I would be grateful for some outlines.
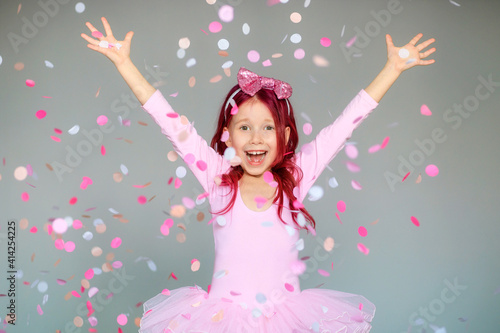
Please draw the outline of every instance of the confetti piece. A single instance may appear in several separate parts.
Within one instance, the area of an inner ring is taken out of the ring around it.
[[[297,12],[293,12],[290,16],[290,18],[291,22],[296,23],[297,23],[301,22],[302,18],[301,14]]]
[[[374,153],[380,150],[381,148],[382,147],[378,144],[371,146],[368,150],[369,153]]]
[[[35,116],[39,119],[43,119],[46,115],[47,114],[46,111],[42,110],[40,110],[36,112]]]
[[[60,218],[56,218],[52,223],[52,228],[55,233],[59,234],[63,234],[67,231],[68,225],[66,221],[64,219]]]
[[[205,171],[207,168],[207,163],[202,160],[198,160],[196,163],[196,165],[201,171]]]
[[[26,202],[29,201],[29,194],[27,192],[23,192],[21,195],[21,199]]]
[[[219,8],[218,14],[219,18],[222,22],[230,22],[233,20],[234,16],[234,8],[228,5],[223,5],[223,6]]]
[[[81,12],[82,14],[85,10],[85,4],[81,2],[78,2],[75,6],[75,11],[80,14]]]
[[[19,181],[23,181],[28,176],[28,172],[27,168],[23,166],[18,166],[14,171],[14,178]]]
[[[318,269],[318,273],[323,276],[327,277],[330,276],[330,273],[322,269]]]
[[[353,189],[357,190],[361,190],[362,188],[362,187],[359,182],[358,182],[354,180],[353,181],[352,179],[351,184],[353,188]]]
[[[335,177],[332,177],[330,178],[328,183],[330,187],[334,188],[338,187],[338,183]]]
[[[296,44],[300,43],[302,38],[300,34],[296,33],[290,36],[290,41],[295,44]]]
[[[438,175],[439,174],[439,170],[437,166],[432,164],[429,164],[425,169],[426,174],[431,177],[434,177]]]
[[[84,275],[87,280],[91,280],[94,276],[94,270],[91,268],[87,270],[84,274]]]
[[[418,227],[419,225],[420,227],[420,224],[417,218],[413,216],[411,216],[411,220],[414,225]]]
[[[220,39],[217,44],[220,50],[227,50],[229,47],[229,41],[226,39]]]
[[[221,31],[222,29],[222,24],[220,22],[214,21],[209,24],[209,31],[213,33],[217,33]]]
[[[69,200],[69,204],[72,205],[76,204],[77,202],[77,197],[73,197]]]
[[[100,115],[97,119],[97,124],[101,126],[105,125],[108,121],[108,118],[106,116],[102,115]]]
[[[346,209],[346,205],[344,201],[341,200],[337,202],[337,208],[339,212],[344,213]]]
[[[410,172],[409,172],[403,177],[402,181],[403,183],[410,174]]]
[[[247,57],[250,62],[255,63],[259,61],[260,57],[259,53],[255,50],[252,50],[248,52]]]
[[[221,141],[224,142],[226,142],[229,138],[229,133],[228,131],[224,131],[221,137]]]
[[[388,137],[384,138],[384,139],[381,145],[380,144],[380,149],[384,149],[387,145],[389,141],[389,139],[391,138]]]
[[[14,65],[14,69],[20,71],[24,69],[24,64],[22,62],[18,62]]]
[[[294,57],[298,60],[300,60],[304,58],[305,56],[305,51],[303,49],[299,48],[294,51]]]
[[[40,306],[41,305],[37,305],[37,311],[39,315],[43,315],[43,312]]]
[[[126,315],[125,314],[121,314],[119,315],[118,315],[117,319],[117,323],[122,326],[126,325],[128,320]]]
[[[403,48],[401,48],[398,53],[399,57],[404,59],[409,57],[410,53],[407,49]]]
[[[190,42],[189,38],[185,37],[180,39],[179,40],[178,44],[180,48],[184,50],[188,48],[189,48],[190,44]]]
[[[417,184],[419,184],[421,182],[422,178],[421,174],[420,173],[415,182]]]
[[[78,133],[80,128],[79,125],[74,125],[70,130],[69,128],[68,132],[70,135],[74,135]]]
[[[220,81],[222,78],[222,76],[221,75],[217,75],[213,77],[212,77],[209,82],[211,83],[215,83]]]
[[[324,37],[320,39],[320,44],[324,47],[329,47],[331,44],[331,40],[328,38]]]
[[[358,243],[357,246],[359,251],[366,255],[370,254],[369,253],[369,250],[364,244],[360,243]]]
[[[343,224],[337,211],[335,214],[338,220],[341,224]]]
[[[360,172],[360,167],[355,163],[350,161],[346,161],[345,163],[348,170],[351,172],[355,173]]]
[[[139,204],[143,205],[144,204],[147,202],[147,198],[146,197],[141,195],[142,196],[139,196],[137,200]]]
[[[329,65],[329,61],[325,58],[322,56],[318,55],[314,55],[312,60],[315,65],[319,67],[328,67]]]
[[[271,61],[268,59],[263,62],[262,61],[262,65],[265,67],[268,67],[272,65]]]
[[[61,139],[58,137],[54,136],[50,136],[50,137],[52,140],[57,142],[61,142]]]
[[[449,0],[450,3],[458,7],[462,6],[458,3],[452,0]]]
[[[118,248],[121,244],[122,241],[120,237],[118,237],[114,238],[111,242],[111,247],[114,248]]]
[[[250,26],[246,23],[245,22],[242,26],[242,31],[244,35],[248,35],[250,32]]]
[[[420,109],[421,114],[427,116],[431,116],[432,114],[432,113],[428,106],[424,104],[423,104]]]
[[[363,226],[361,226],[358,228],[358,232],[361,237],[366,237],[367,235],[367,229]]]
[[[345,152],[348,157],[352,159],[356,159],[358,155],[358,150],[355,145],[351,144],[347,144],[345,148]]]
[[[92,36],[96,38],[102,38],[103,36],[104,35],[100,32],[96,30],[92,32]]]
[[[346,47],[349,48],[356,42],[357,36],[352,37],[346,44]]]
[[[64,244],[64,248],[66,252],[72,252],[75,250],[75,246],[76,247],[74,242],[70,241],[69,241]]]
[[[55,248],[59,250],[65,249],[64,248],[64,241],[61,239],[56,239],[54,242]]]
[[[103,40],[99,42],[98,46],[104,48],[109,48],[109,43],[106,41]]]

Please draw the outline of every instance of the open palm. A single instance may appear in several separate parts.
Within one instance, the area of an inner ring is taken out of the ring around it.
[[[423,34],[419,33],[407,44],[402,47],[395,47],[393,43],[391,35],[386,35],[387,50],[388,56],[388,62],[392,64],[397,71],[402,72],[412,67],[422,65],[429,65],[434,63],[435,59],[427,60],[423,60],[437,50],[434,47],[424,52],[420,52],[436,41],[434,38],[429,39],[417,45],[417,42],[422,38]]]
[[[131,40],[133,36],[133,31],[128,32],[125,37],[124,41],[119,41],[114,37],[110,26],[105,17],[101,18],[105,30],[106,36],[102,35],[102,37],[95,37],[99,39],[95,39],[83,33],[80,35],[90,44],[86,45],[91,49],[103,54],[113,62],[117,66],[121,64],[130,58],[130,52]],[[92,33],[99,31],[89,22],[86,22],[86,25]],[[111,47],[107,47],[109,48],[99,46],[99,43],[102,41],[108,42]],[[116,45],[118,44],[122,46]]]

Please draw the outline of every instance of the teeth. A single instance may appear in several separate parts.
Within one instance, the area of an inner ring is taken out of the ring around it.
[[[247,154],[256,155],[262,154],[266,152],[247,152]]]

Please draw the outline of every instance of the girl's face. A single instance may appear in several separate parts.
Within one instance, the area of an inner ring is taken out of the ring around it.
[[[225,127],[224,130],[228,130],[229,134],[229,139],[225,142],[228,147],[234,147],[236,154],[242,160],[241,165],[246,175],[254,177],[258,179],[262,177],[264,172],[269,170],[277,155],[277,142],[275,124],[271,113],[265,104],[256,99],[251,99],[239,106],[237,114],[233,116],[229,124],[229,128]],[[290,127],[285,128],[285,144],[288,142]],[[253,155],[249,152],[260,153],[264,154]]]

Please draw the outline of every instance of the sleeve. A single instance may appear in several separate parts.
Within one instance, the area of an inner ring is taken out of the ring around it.
[[[378,104],[366,91],[361,90],[354,98],[334,122],[321,130],[313,141],[302,146],[301,151],[297,154],[296,163],[303,172],[303,178],[299,186],[299,199],[302,203],[307,193],[323,170],[343,148],[347,140],[349,140],[353,132]]]
[[[161,132],[169,139],[178,155],[183,159],[200,183],[205,191],[210,193],[211,188],[214,184],[214,177],[219,174],[225,173],[230,166],[229,162],[225,160],[212,148],[207,143],[202,137],[198,135],[196,129],[183,117],[181,118],[171,107],[159,90],[155,92],[142,107],[153,119],[161,128]],[[187,154],[193,154],[194,160],[191,155],[186,161]]]

